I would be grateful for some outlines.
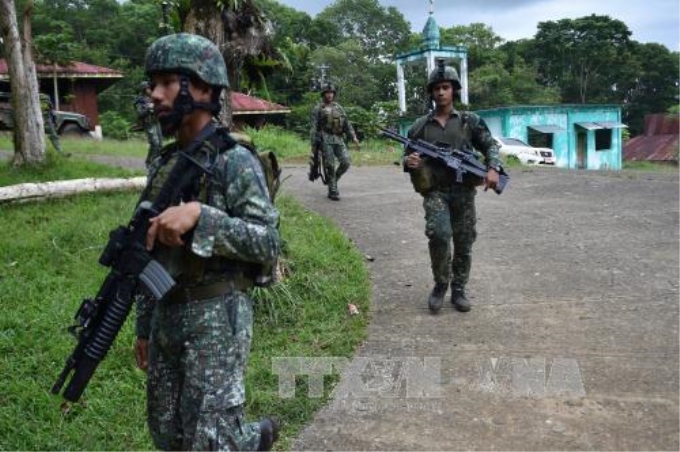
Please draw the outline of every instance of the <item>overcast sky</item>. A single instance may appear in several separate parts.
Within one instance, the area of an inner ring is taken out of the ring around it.
[[[489,25],[497,35],[508,41],[534,37],[538,22],[583,17],[591,14],[606,15],[624,22],[632,33],[632,39],[643,43],[652,42],[661,43],[673,51],[680,51],[680,2],[675,0],[466,0],[434,0],[435,19],[440,27],[448,28],[455,25],[466,25],[477,22]],[[430,0],[378,0],[383,7],[396,7],[411,24],[413,31],[421,32],[427,19],[430,6]],[[277,0],[278,2],[314,16],[335,0]]]

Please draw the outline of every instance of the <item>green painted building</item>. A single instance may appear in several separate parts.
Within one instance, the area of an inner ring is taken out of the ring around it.
[[[485,121],[494,136],[517,138],[533,146],[553,148],[556,159],[556,166],[564,168],[604,170],[620,170],[622,166],[622,128],[628,127],[621,123],[621,108],[617,105],[562,104],[558,105],[512,106],[476,111]]]

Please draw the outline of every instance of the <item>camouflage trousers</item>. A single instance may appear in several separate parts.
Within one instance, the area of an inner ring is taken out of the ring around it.
[[[56,130],[56,126],[53,120],[49,118],[44,118],[44,130],[51,142],[56,151],[61,153],[62,151],[60,139]]]
[[[338,193],[338,188],[337,183],[341,176],[346,173],[350,166],[351,162],[350,154],[344,142],[341,137],[339,140],[334,140],[330,141],[324,140],[322,147],[325,170],[327,177],[328,193]],[[336,170],[336,158],[339,163]]]
[[[233,292],[221,297],[186,303],[158,303],[153,312],[151,323],[147,393],[148,424],[154,444],[159,450],[209,450],[213,451],[256,450],[260,440],[260,428],[257,422],[248,424],[244,422],[243,406],[245,399],[244,375],[251,343],[253,318],[252,301],[243,292]]]
[[[476,216],[475,203],[476,189],[459,184],[454,184],[447,187],[434,190],[425,195],[423,203],[425,212],[426,228],[425,233],[429,240],[428,244],[432,271],[435,283],[451,284],[462,288],[468,283],[471,265],[472,246],[476,238]]]

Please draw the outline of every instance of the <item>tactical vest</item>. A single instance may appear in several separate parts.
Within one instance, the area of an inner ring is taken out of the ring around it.
[[[323,105],[319,112],[320,118],[321,130],[326,133],[337,135],[342,135],[344,131],[344,117],[341,110],[335,104]]]
[[[262,272],[270,272],[272,269],[263,269],[260,265],[236,261],[217,256],[204,258],[193,253],[187,246],[179,247],[170,247],[157,243],[154,249],[154,256],[178,282],[186,287],[205,285],[230,279],[235,275],[244,276],[256,283],[263,278]],[[222,135],[218,132],[209,137],[194,154],[196,160],[213,174],[224,173],[226,166],[226,153],[237,145],[236,141],[229,136]],[[223,193],[224,189],[219,178],[210,176],[204,172],[197,180],[190,194],[186,195],[184,201],[195,200],[229,213]],[[176,162],[178,155],[173,144],[163,149],[160,156],[150,169],[149,179],[151,187],[146,199],[152,200],[157,196]],[[256,161],[262,162],[255,152]]]
[[[447,123],[447,129],[452,128],[447,135],[447,138],[453,142],[433,142],[431,137],[425,137],[425,128],[429,124],[433,117],[431,114],[414,124],[411,135],[409,134],[412,139],[422,139],[438,146],[459,149],[472,150],[471,142],[472,136],[471,128],[469,122],[470,117],[467,112],[463,112],[459,117],[452,116]],[[428,164],[427,159],[424,165],[420,169],[409,170],[409,175],[415,191],[423,195],[427,194],[434,189],[452,184],[453,180],[451,176],[451,171],[441,165]]]

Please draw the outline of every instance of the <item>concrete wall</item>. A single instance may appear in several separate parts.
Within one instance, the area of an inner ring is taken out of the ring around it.
[[[556,159],[556,167],[571,168],[620,170],[622,159],[622,128],[603,128],[597,123],[621,123],[621,110],[619,106],[611,105],[549,105],[547,106],[528,106],[506,107],[484,110],[477,112],[487,123],[493,135],[517,138],[528,143],[530,126],[554,126],[559,129],[552,132],[552,146]],[[606,149],[596,150],[596,136],[599,132],[611,134],[611,145]],[[584,128],[578,124],[584,124],[593,129]]]

